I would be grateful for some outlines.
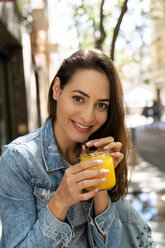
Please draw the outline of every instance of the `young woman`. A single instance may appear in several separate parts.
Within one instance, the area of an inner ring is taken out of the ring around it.
[[[126,195],[128,186],[126,159],[129,143],[125,126],[125,119],[123,103],[123,95],[120,81],[116,70],[111,60],[99,50],[83,50],[75,53],[63,62],[50,87],[48,106],[49,116],[41,128],[27,135],[17,139],[5,147],[1,160],[0,169],[0,207],[2,226],[1,248],[24,247],[29,248],[33,247],[48,248],[64,247],[79,248],[95,247],[100,248],[106,247],[110,248],[154,247],[150,234],[150,229],[130,205],[124,200],[119,200]],[[87,146],[110,151],[114,162],[117,183],[112,189],[102,191],[98,191],[98,185],[103,183],[109,171],[100,169],[90,170],[85,169],[99,166],[102,162],[98,160],[77,162],[83,148],[82,143],[88,139]],[[94,190],[87,192],[83,189],[94,185]]]

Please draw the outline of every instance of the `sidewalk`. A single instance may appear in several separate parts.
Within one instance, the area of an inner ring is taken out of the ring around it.
[[[137,160],[137,165],[134,170],[131,177],[131,183],[129,187],[129,193],[127,198],[132,204],[137,211],[141,214],[143,218],[150,226],[152,230],[152,235],[155,242],[157,248],[165,248],[165,173],[161,171],[153,165],[144,161],[140,156]],[[131,169],[129,166],[129,173]]]

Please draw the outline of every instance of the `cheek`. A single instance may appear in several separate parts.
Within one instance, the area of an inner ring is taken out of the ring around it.
[[[66,116],[67,112],[67,105],[65,104],[66,103],[59,100],[57,103],[57,119],[59,119],[59,120],[64,118]]]
[[[62,101],[61,98],[57,104],[57,118],[61,120],[65,120],[72,116],[74,112],[74,108],[73,108],[72,104],[64,99]]]
[[[104,113],[100,113],[97,118],[97,121],[99,125],[103,125],[106,121],[108,116],[108,113],[106,112]]]

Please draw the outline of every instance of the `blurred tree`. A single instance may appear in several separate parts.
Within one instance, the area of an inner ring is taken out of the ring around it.
[[[93,44],[95,44],[98,27],[96,14],[94,9],[91,3],[84,3],[84,0],[80,0],[80,2],[73,4],[72,8],[73,10],[72,19],[74,24],[69,27],[71,28],[75,27],[76,28],[77,36],[79,44],[79,49],[83,49],[83,47],[93,47]],[[96,0],[96,6],[98,2],[98,1],[99,0]]]
[[[114,29],[112,41],[110,52],[110,56],[113,61],[114,59],[114,54],[115,46],[118,34],[119,34],[120,27],[124,16],[127,11],[127,6],[128,0],[124,0],[122,4],[119,0],[119,5],[121,5],[121,12],[117,21],[116,25]]]
[[[101,0],[100,11],[100,17],[99,28],[100,36],[99,38],[95,40],[95,48],[102,50],[102,46],[104,41],[106,37],[106,33],[104,27],[104,22],[105,16],[103,12],[103,9],[105,0]]]
[[[151,41],[150,26],[150,20],[149,16],[150,10],[149,0],[135,0],[134,3],[130,1],[128,5],[127,15],[126,22],[124,21],[121,29],[120,30],[120,34],[118,37],[117,44],[120,44],[121,47],[117,46],[117,55],[116,62],[125,82],[130,83],[134,83],[135,85],[144,83],[149,85],[151,82],[151,72],[152,68],[151,63],[150,45]]]
[[[107,15],[104,14],[104,10],[105,0],[101,0],[101,1],[96,0],[94,6],[92,1],[90,2],[82,0],[81,0],[79,4],[77,4],[77,3],[73,5],[73,23],[76,28],[78,38],[79,42],[79,47],[80,49],[84,47],[85,46],[93,46],[93,45],[98,49],[103,50],[103,46],[104,42],[107,37],[108,36],[106,31],[105,30],[105,25],[106,17],[110,15],[113,19],[113,15],[112,13],[108,13]],[[120,10],[120,14],[116,21],[116,25],[112,27],[111,25],[109,26],[112,36],[110,48],[110,56],[114,61],[114,57],[115,45],[123,18],[127,10],[127,6],[128,0],[118,0],[116,5],[115,6],[116,8]],[[86,20],[86,24],[85,26],[85,22]],[[92,34],[94,35],[89,35]]]
[[[132,1],[126,0],[116,0],[112,1],[104,0],[80,0],[75,2],[72,6],[73,13],[72,26],[77,32],[79,40],[79,49],[88,48],[92,48],[94,47],[102,50],[112,58],[119,69],[122,80],[126,88],[131,84],[137,85],[142,83],[149,84],[151,83],[151,70],[152,70],[150,54],[150,15],[150,0],[136,0]],[[161,2],[165,0],[157,0]]]

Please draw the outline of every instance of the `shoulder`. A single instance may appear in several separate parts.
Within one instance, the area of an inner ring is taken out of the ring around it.
[[[121,243],[120,247],[124,248],[141,247],[155,247],[154,243],[151,236],[151,230],[147,223],[145,222],[136,210],[132,207],[131,203],[124,199],[124,201],[120,200],[116,202],[116,208],[118,212],[120,220],[121,220],[122,224],[122,234]]]
[[[29,171],[29,173],[33,174],[34,172],[33,165],[33,161],[34,159],[39,157],[41,152],[39,146],[38,146],[40,133],[39,128],[38,130],[18,138],[12,141],[12,142],[7,145],[5,145],[3,151],[0,162],[0,168],[1,176],[4,175],[8,175],[25,174],[25,171]]]
[[[20,156],[27,157],[28,159],[28,154],[30,151],[34,153],[35,147],[38,147],[38,143],[40,143],[40,129],[38,129],[30,133],[23,136],[17,138],[7,145],[5,145],[2,154],[2,160],[5,156],[6,159],[11,157],[14,158],[18,156],[18,153]]]
[[[116,207],[118,211],[119,216],[121,220],[123,223],[138,224],[143,224],[144,222],[140,215],[139,214],[133,207],[130,202],[125,199],[121,199],[116,202]]]
[[[41,128],[39,128],[32,132],[23,136],[21,136],[12,141],[9,145],[6,146],[9,147],[18,146],[23,146],[23,145],[25,146],[29,144],[27,143],[37,142],[37,141],[40,137]]]
[[[25,157],[27,156],[34,157],[39,154],[40,156],[42,152],[42,150],[44,137],[48,137],[49,140],[49,136],[50,130],[52,127],[52,120],[49,118],[47,118],[41,127],[28,134],[25,135],[17,138],[7,145],[4,148],[2,155],[2,157],[4,153],[12,153],[12,154],[21,152],[20,153]]]

